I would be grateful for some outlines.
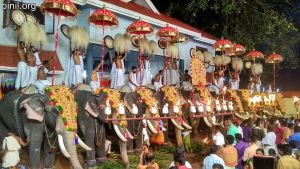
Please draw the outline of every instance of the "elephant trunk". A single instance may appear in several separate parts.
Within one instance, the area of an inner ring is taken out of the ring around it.
[[[66,151],[68,153],[71,164],[73,168],[74,169],[83,169],[80,163],[77,155],[76,146],[73,142],[75,137],[74,133],[66,130],[62,120],[63,119],[59,118],[57,120],[56,126],[56,130],[58,134],[62,136],[62,140],[64,141],[60,141],[60,148],[66,146],[65,147],[65,150],[63,150],[64,148],[61,148],[63,152],[64,151]],[[62,146],[61,144],[62,142],[63,144]],[[65,156],[65,153],[64,154]]]
[[[122,160],[124,165],[125,165],[125,169],[129,169],[130,168],[129,161],[128,157],[127,152],[126,142],[124,142],[120,140],[119,139],[120,151]]]

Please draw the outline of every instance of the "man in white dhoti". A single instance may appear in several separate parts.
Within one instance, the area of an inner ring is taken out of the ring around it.
[[[211,86],[210,85],[210,90],[213,91],[218,95],[220,94],[220,90],[224,87],[224,84],[223,71],[219,71],[217,75],[217,77],[216,79],[213,75],[213,80]]]
[[[147,56],[144,57],[143,68],[143,75],[142,82],[142,86],[150,85],[151,84],[151,80],[152,78],[150,64],[149,57]]]
[[[40,50],[39,50],[35,48],[33,47],[35,46],[30,46],[29,49],[30,52],[34,55],[35,59],[36,66],[38,67],[42,66],[42,63],[40,59]]]
[[[260,92],[261,90],[261,82],[260,75],[256,75],[255,80],[255,86],[256,92]]]
[[[113,87],[115,89],[117,89],[123,86],[124,84],[124,72],[125,74],[124,60],[126,57],[127,53],[125,53],[123,57],[121,54],[116,53],[116,57],[115,62],[116,67],[114,75],[114,79],[113,82],[114,80]]]
[[[154,86],[156,91],[158,91],[163,85],[162,84],[162,80],[163,70],[159,70],[159,71],[156,75],[154,79]]]
[[[100,88],[100,82],[98,73],[101,63],[97,65],[98,66],[94,68],[91,74],[90,82],[90,86],[94,92],[99,88]]]
[[[179,85],[179,75],[177,63],[177,59],[175,57],[171,62],[171,83],[169,84],[174,85]]]
[[[28,76],[29,72],[28,67],[26,60],[26,52],[25,43],[21,41],[19,42],[18,40],[17,47],[17,52],[20,60],[19,61],[17,67],[17,75],[15,84],[15,88],[17,89],[22,88],[28,85]]]
[[[191,77],[188,73],[188,70],[185,70],[185,72],[183,76],[183,80],[182,85],[184,90],[188,90],[192,88],[191,83]]]
[[[114,84],[115,82],[114,83],[115,78],[116,68],[116,63],[115,62],[116,58],[112,58],[111,53],[109,53],[112,65],[111,72],[111,77],[110,88],[114,88]]]
[[[128,76],[129,84],[129,88],[132,89],[130,90],[134,92],[137,86],[138,88],[139,86],[139,84],[137,82],[137,68],[134,66],[133,66],[131,71]]]
[[[66,78],[67,86],[71,87],[76,85],[78,84],[82,84],[83,82],[83,69],[84,71],[83,59],[80,51],[78,50],[76,50],[72,52],[72,56],[70,58],[68,66],[68,72],[66,76]]]
[[[51,82],[47,80],[45,70],[44,71],[45,67],[44,66],[40,66],[38,70],[38,79],[35,83],[35,85],[39,93],[44,93],[44,91],[46,87],[51,85]]]

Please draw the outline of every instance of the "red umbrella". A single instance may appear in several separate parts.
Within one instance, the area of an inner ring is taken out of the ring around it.
[[[229,54],[229,56],[235,56],[244,54],[246,52],[246,48],[243,46],[239,44],[233,43],[232,47],[228,50]]]
[[[273,52],[274,53],[270,55],[266,58],[265,62],[268,63],[274,64],[273,65],[273,87],[275,91],[276,88],[276,65],[277,63],[281,63],[284,59],[282,56]]]
[[[101,55],[102,59],[101,65],[102,71],[101,80],[103,80],[104,72],[104,28],[105,26],[110,27],[115,26],[113,25],[118,25],[118,19],[114,13],[109,10],[106,9],[105,6],[104,7],[93,12],[89,17],[89,21],[95,25],[100,26],[102,26],[102,53],[101,51],[102,57]]]
[[[171,27],[167,24],[166,26],[160,29],[157,33],[157,35],[161,38],[165,38],[167,40],[166,55],[165,53],[166,58],[165,59],[166,75],[166,85],[168,85],[168,42],[175,38],[179,36],[179,34],[178,30],[172,27]]]
[[[127,27],[126,32],[131,34],[138,35],[139,43],[140,41],[141,36],[144,36],[153,32],[153,28],[149,23],[144,21],[140,18],[139,20],[133,23]],[[141,71],[142,67],[142,56],[140,48],[140,43],[139,45],[139,53],[138,58],[140,73],[140,86],[142,86],[142,75]]]
[[[245,55],[244,59],[247,60],[253,60],[254,61],[258,59],[264,59],[264,56],[262,52],[261,54],[261,52],[254,49],[253,50]]]
[[[50,13],[51,13],[55,16],[58,16],[58,19],[56,32],[55,47],[55,52],[54,50],[55,55],[53,58],[53,64],[52,85],[54,85],[54,77],[56,66],[56,62],[58,43],[58,34],[60,17],[62,16],[67,17],[73,17],[77,15],[78,13],[78,11],[75,5],[69,0],[44,0],[42,4],[41,5],[41,11],[44,15],[45,12]]]
[[[232,46],[232,42],[230,40],[224,39],[222,36],[221,40],[216,41],[213,46],[214,47],[216,51],[224,51],[230,49]]]

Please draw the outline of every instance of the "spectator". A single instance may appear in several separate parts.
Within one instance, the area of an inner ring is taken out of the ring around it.
[[[284,143],[288,143],[289,136],[290,137],[293,133],[294,127],[294,123],[289,123],[287,127],[285,129],[283,135],[283,141]]]
[[[236,141],[237,139],[237,144],[235,146],[236,150],[237,148],[238,156],[238,164],[236,168],[238,169],[242,169],[242,158],[244,154],[246,148],[249,147],[249,143],[244,142],[242,139],[242,137],[240,133],[237,133],[235,136]]]
[[[203,169],[212,169],[213,165],[216,164],[220,164],[224,167],[222,168],[225,168],[225,164],[223,159],[216,155],[216,154],[218,150],[218,146],[216,145],[212,145],[212,147],[211,147],[209,156],[207,156],[204,158],[203,165]]]
[[[257,141],[255,135],[252,135],[251,138],[251,143],[249,147],[245,149],[245,151],[243,157],[243,161],[246,161],[250,159],[256,154],[256,150],[260,148],[261,147],[257,146]]]
[[[300,126],[295,126],[294,129],[294,134],[289,137],[288,142],[290,143],[293,139],[295,141],[298,148],[300,148]]]
[[[251,141],[250,136],[251,138],[251,126],[250,122],[251,123],[250,119],[246,119],[248,120],[244,120],[242,123],[241,128],[242,126],[243,137],[243,141],[247,142],[248,143],[252,142]]]
[[[256,151],[256,154],[254,155],[260,156],[264,156],[264,150],[262,148],[258,148]]]
[[[292,157],[292,147],[290,145],[286,144],[285,146],[284,144],[284,156],[281,157],[278,161],[277,165],[277,169],[299,169],[300,167],[300,162]]]
[[[214,164],[213,167],[213,169],[224,169],[224,167],[220,164]]]
[[[243,131],[240,125],[240,122],[237,118],[234,122],[234,126],[235,124],[238,129],[238,133],[240,133],[242,138],[243,138]],[[234,136],[235,138],[235,135]]]
[[[219,157],[221,157],[224,161],[225,165],[227,169],[234,169],[238,164],[238,153],[236,149],[233,145],[235,139],[234,138],[232,135],[227,135],[226,138],[226,146],[221,148],[218,152]]]
[[[185,153],[185,152],[183,147],[178,147],[175,151],[173,155],[174,155],[174,161],[169,165],[169,169],[173,169],[171,168],[176,166],[175,165],[176,159],[180,157],[181,158],[185,159]],[[191,164],[187,161],[185,160],[185,166],[188,168],[192,168]]]
[[[12,168],[16,167],[19,162],[20,162],[19,151],[21,149],[21,145],[24,146],[28,145],[27,144],[26,142],[22,140],[23,139],[17,136],[12,133],[8,133],[8,136],[4,138],[3,143],[3,148],[2,167],[5,168]]]
[[[273,127],[270,125],[269,124],[267,128],[267,132],[266,136],[262,139],[262,144],[265,145],[276,146],[276,136],[274,132],[273,131]]]
[[[264,154],[268,156],[276,157],[277,155],[276,151],[274,150],[276,149],[270,148],[267,153],[264,151]]]
[[[155,155],[151,152],[149,152],[147,147],[145,146],[144,145],[143,150],[140,156],[140,159],[137,169],[147,169],[149,167],[155,169],[159,169],[159,167],[157,163],[155,161]]]
[[[231,119],[228,119],[227,122],[228,127],[227,134],[225,135],[230,135],[234,138],[236,133],[240,133],[238,131],[238,127],[237,126],[233,124]],[[234,140],[235,142],[235,139]]]
[[[283,120],[282,119],[280,123],[279,120],[276,120],[275,124],[274,131],[276,135],[276,145],[281,144],[283,144],[283,134],[286,126],[286,122]]]
[[[221,128],[218,124],[216,127],[215,125],[215,134],[213,136],[214,144],[220,147],[223,147],[225,145],[225,141],[224,136],[221,132]]]
[[[175,167],[173,167],[171,168],[178,169],[193,169],[190,167],[191,168],[186,167],[185,162],[185,161],[184,157],[178,156],[174,159],[175,163]]]
[[[262,145],[261,142],[264,137],[265,137],[265,133],[262,127],[263,125],[262,121],[261,119],[257,119],[255,123],[255,127],[253,128],[251,134],[252,132],[252,136],[254,136],[256,138],[258,146],[261,146]]]

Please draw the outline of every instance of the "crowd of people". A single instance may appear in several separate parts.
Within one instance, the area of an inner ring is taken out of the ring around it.
[[[249,169],[272,169],[276,167],[278,169],[300,169],[299,153],[300,143],[300,125],[299,120],[289,119],[285,119],[265,121],[261,119],[257,119],[255,122],[249,119],[244,121],[240,124],[239,120],[234,120],[228,119],[226,122],[226,130],[222,132],[220,127],[216,127],[212,136],[214,143],[210,150],[210,154],[204,158],[203,165],[203,169],[214,169],[213,165],[218,165],[218,169],[224,168]]]

